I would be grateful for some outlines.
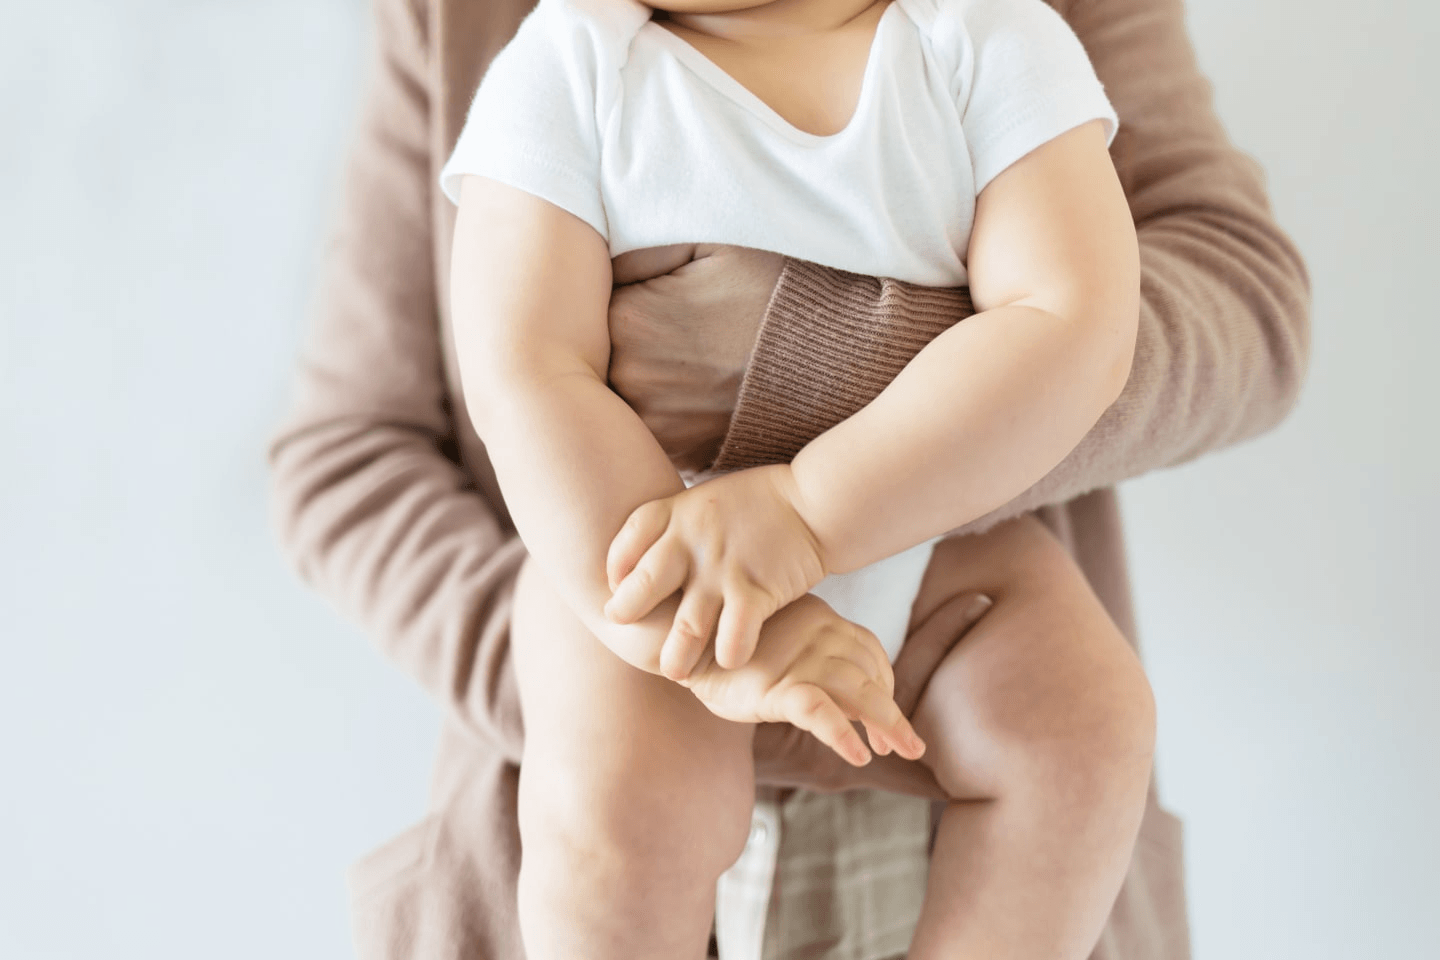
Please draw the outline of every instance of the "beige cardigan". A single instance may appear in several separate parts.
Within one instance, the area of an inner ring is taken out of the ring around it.
[[[508,663],[508,594],[522,553],[481,445],[465,415],[444,299],[454,210],[435,185],[485,65],[513,32],[533,0],[377,0],[378,47],[308,346],[301,361],[292,410],[270,449],[276,522],[285,550],[303,578],[368,630],[386,653],[448,708],[428,818],[357,865],[351,877],[362,956],[519,960],[513,887],[519,854],[513,807],[522,724]],[[1180,0],[1054,0],[1085,45],[1122,121],[1112,150],[1138,226],[1143,266],[1141,326],[1131,380],[1121,398],[1073,453],[1033,489],[982,523],[1034,509],[1063,537],[1117,622],[1134,638],[1114,483],[1259,434],[1289,411],[1303,376],[1308,344],[1308,281],[1298,254],[1272,221],[1259,168],[1228,144],[1187,39]],[[790,262],[765,319],[717,468],[732,468],[787,457],[809,438],[866,403],[934,333],[970,312],[962,292],[919,289]],[[1096,957],[1150,959],[1188,957],[1177,822],[1152,802],[1131,871]]]

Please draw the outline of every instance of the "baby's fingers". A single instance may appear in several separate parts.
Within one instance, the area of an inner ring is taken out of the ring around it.
[[[688,678],[709,642],[721,605],[721,595],[705,590],[697,584],[687,586],[660,654],[659,666],[662,674],[672,680],[681,681]]]
[[[766,619],[775,612],[775,604],[756,591],[731,590],[726,592],[716,631],[716,660],[723,669],[737,669],[749,662],[758,644],[760,633]]]
[[[832,660],[826,676],[824,687],[850,715],[863,723],[872,742],[882,755],[892,749],[902,757],[913,761],[924,754],[925,745],[887,690],[850,660]]]
[[[779,706],[783,719],[800,729],[810,733],[845,760],[855,766],[864,766],[870,762],[870,752],[844,713],[822,689],[810,683],[799,683],[785,689]]]
[[[657,500],[645,503],[632,512],[613,540],[607,552],[606,565],[608,585],[613,592],[639,562],[646,552],[664,533],[667,528],[671,513],[670,500]]]
[[[634,567],[618,584],[604,608],[604,615],[614,623],[626,624],[638,621],[683,585],[689,574],[688,554],[675,538],[663,538],[648,550]]]
[[[876,756],[884,756],[894,752],[897,748],[889,740],[881,729],[870,724],[862,722],[870,749]]]
[[[894,678],[893,667],[883,646],[872,632],[864,628],[855,626],[855,639],[864,652],[858,656],[849,650],[839,655],[844,659],[852,661],[880,685],[888,696],[892,694],[894,689]]]

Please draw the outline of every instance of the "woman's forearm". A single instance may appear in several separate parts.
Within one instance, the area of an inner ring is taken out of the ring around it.
[[[482,744],[518,762],[522,746],[519,704],[508,668],[509,592],[523,551],[503,520],[503,507],[487,485],[476,482],[445,452],[465,442],[446,405],[434,264],[431,149],[436,111],[429,94],[431,72],[418,5],[406,0],[377,0],[369,32],[375,43],[342,186],[335,195],[337,219],[326,248],[306,346],[296,366],[287,414],[272,435],[268,451],[272,519],[281,550],[299,576],[369,637],[374,644]]]

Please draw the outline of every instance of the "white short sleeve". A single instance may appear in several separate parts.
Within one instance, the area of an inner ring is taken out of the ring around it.
[[[598,125],[605,85],[600,74],[611,65],[602,32],[595,23],[580,16],[563,0],[542,0],[521,24],[514,38],[493,60],[476,93],[454,151],[441,172],[441,187],[452,202],[457,202],[462,175],[483,175],[537,196],[584,220],[609,241],[609,230],[601,191]]]
[[[1112,141],[1119,121],[1081,43],[1067,23],[1042,0],[950,0],[961,6],[964,26],[956,78],[956,94],[973,163],[977,195],[999,173],[1044,143],[1089,121],[1101,118],[1106,124],[1107,144]]]

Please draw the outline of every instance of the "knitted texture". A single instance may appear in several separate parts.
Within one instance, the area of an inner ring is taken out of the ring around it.
[[[770,463],[789,462],[807,442],[867,406],[928,343],[954,323],[975,313],[967,290],[918,287],[824,268],[794,260],[787,262],[772,299],[740,392],[731,426],[710,472],[721,473]]]

